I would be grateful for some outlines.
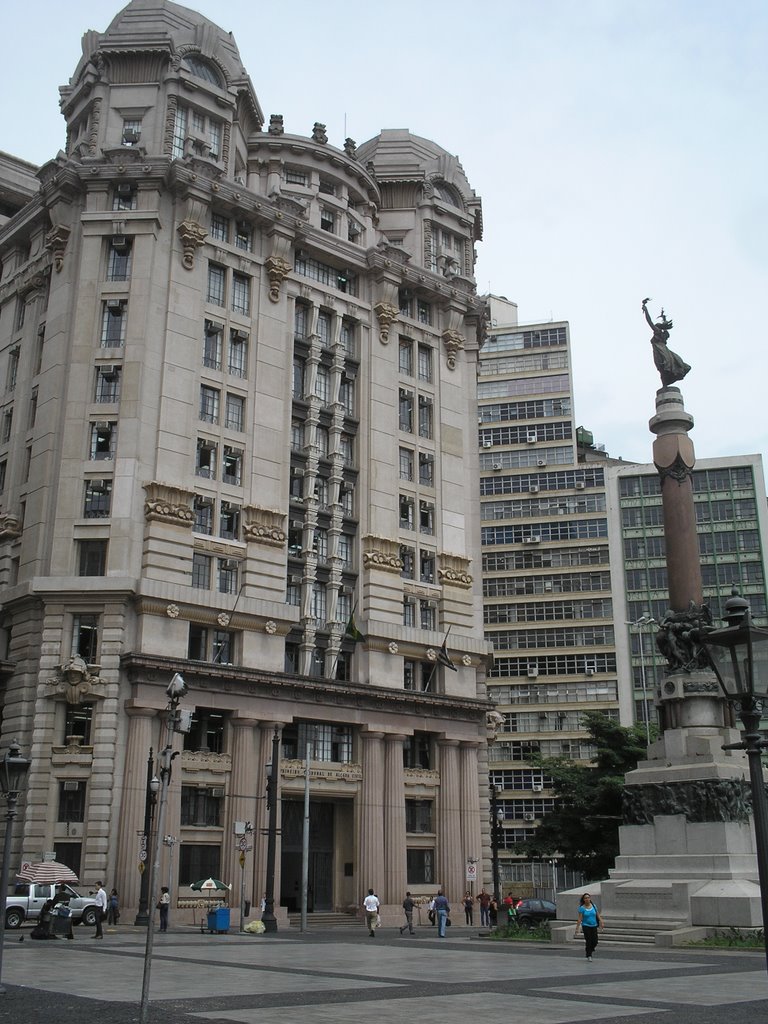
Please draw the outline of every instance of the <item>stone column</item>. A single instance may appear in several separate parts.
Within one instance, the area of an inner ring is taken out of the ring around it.
[[[458,759],[458,740],[438,739],[440,784],[438,795],[436,821],[437,843],[437,864],[438,880],[449,900],[459,901],[464,891],[464,881],[462,839],[460,807],[460,789]]]
[[[269,816],[266,805],[267,774],[266,765],[271,762],[273,737],[276,725],[281,732],[284,722],[261,722],[259,728],[260,742],[255,753],[255,775],[256,797],[255,804],[253,869],[254,873],[252,902],[256,908],[256,916],[260,917],[259,906],[265,891]],[[279,906],[281,854],[280,832],[281,824],[281,779],[278,765],[273,767],[277,772],[277,827],[278,831],[276,852],[274,893],[275,897],[275,914]]]
[[[241,836],[234,836],[233,829],[235,821],[249,822],[255,826],[257,796],[254,792],[257,772],[256,756],[259,736],[257,731],[258,721],[236,712],[231,717],[233,736],[231,755],[231,770],[227,791],[226,810],[223,821],[224,833],[222,848],[222,876],[233,882],[233,889],[230,902],[233,907],[240,908],[240,884],[243,870],[246,872],[245,885],[245,898],[258,906],[261,895],[252,891],[253,865],[255,855],[255,838],[253,834],[246,837],[249,846],[253,846],[254,850],[246,854],[245,868],[241,870],[239,843]]]
[[[117,867],[115,885],[121,897],[121,910],[125,920],[133,916],[138,906],[141,875],[138,869],[140,836],[144,828],[147,772],[147,762],[150,748],[153,744],[153,724],[157,713],[155,709],[127,706],[125,711],[129,721],[119,834],[117,848]],[[150,865],[148,859],[145,864],[148,871]]]
[[[369,888],[380,892],[385,884],[384,861],[384,815],[383,811],[384,767],[383,733],[363,731],[361,735],[362,755],[362,779],[357,801],[357,903],[361,903]]]
[[[395,904],[403,900],[407,885],[405,809],[405,795],[403,775],[403,743],[406,736],[397,734],[388,734],[385,739],[384,820],[384,851],[385,883],[378,895],[382,902]]]
[[[482,864],[482,855],[480,817],[480,800],[478,764],[478,744],[468,741],[460,744],[459,753],[460,799],[461,847],[465,862],[472,858],[477,861],[478,873],[476,892],[483,886],[480,871]]]

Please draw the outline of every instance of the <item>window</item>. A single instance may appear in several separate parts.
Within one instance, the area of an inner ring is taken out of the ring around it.
[[[400,495],[399,502],[399,524],[401,529],[414,530],[414,515],[415,505],[413,497],[405,495]]]
[[[240,524],[240,509],[239,505],[226,501],[222,501],[220,507],[219,536],[226,539],[239,540]]]
[[[114,282],[129,280],[131,268],[131,240],[123,236],[114,235],[110,243],[108,251],[106,280]]]
[[[327,405],[329,400],[330,384],[330,372],[328,368],[319,364],[316,370],[314,389],[314,395],[320,400],[323,405]]]
[[[353,437],[347,434],[341,434],[339,441],[339,454],[341,455],[344,466],[350,468],[354,466]]]
[[[207,290],[206,301],[210,304],[223,307],[225,303],[226,271],[224,267],[209,263],[208,267]]]
[[[216,474],[217,454],[217,446],[215,442],[201,438],[197,439],[195,475],[210,479],[215,479]]]
[[[35,427],[38,404],[38,392],[36,388],[30,395],[28,422],[28,429],[31,430]]]
[[[318,315],[317,322],[317,333],[320,339],[322,347],[326,348],[330,347],[331,339],[331,325],[332,327],[331,317],[329,313],[321,311]]]
[[[318,583],[312,585],[311,600],[311,614],[314,619],[314,623],[317,628],[325,628],[327,621],[327,593],[325,585]]]
[[[434,526],[434,505],[424,501],[420,501],[419,506],[419,529],[422,534],[426,534],[433,535],[435,531]]]
[[[413,548],[406,546],[400,546],[400,558],[402,562],[401,577],[405,579],[415,579],[415,552]]]
[[[179,853],[179,885],[189,886],[192,882],[209,877],[220,877],[221,849],[220,844],[214,845],[196,844],[181,842]]]
[[[133,118],[124,118],[122,130],[122,146],[133,146],[139,143],[141,135],[141,119]]]
[[[416,627],[416,602],[411,598],[405,597],[403,601],[403,625],[410,628]]]
[[[127,211],[137,209],[137,194],[136,187],[133,183],[127,182],[116,184],[114,191],[112,209],[115,211]]]
[[[244,431],[245,407],[245,400],[243,397],[227,393],[226,402],[225,427],[240,432]]]
[[[340,498],[343,514],[348,517],[354,516],[354,489],[350,483],[342,483],[340,486]]]
[[[250,312],[250,277],[234,272],[232,278],[232,310],[243,315],[248,315]]]
[[[432,818],[433,801],[429,800],[423,800],[405,799],[406,833],[434,833]]]
[[[325,529],[317,528],[314,533],[313,548],[317,556],[318,562],[325,563],[328,559],[328,531]]]
[[[434,458],[433,454],[420,452],[419,455],[419,483],[423,486],[434,487]]]
[[[231,664],[234,651],[234,634],[220,630],[212,630],[191,622],[189,634],[188,656],[191,660],[204,661],[220,664]]]
[[[13,413],[13,409],[11,408],[3,411],[0,439],[0,443],[9,443],[12,431]]]
[[[337,194],[336,184],[332,181],[326,178],[321,177],[319,181],[319,193],[334,196]]]
[[[79,780],[65,780],[59,782],[59,796],[57,822],[78,823],[85,821],[85,808],[86,782]]]
[[[89,456],[90,460],[112,460],[115,456],[117,437],[117,422],[112,421],[108,422],[91,424],[90,452]]]
[[[3,460],[0,464],[0,494],[4,492],[6,483],[7,467],[7,460]]]
[[[301,587],[300,583],[292,582],[288,582],[286,589],[286,603],[291,606],[300,607],[301,603]]]
[[[104,576],[106,572],[108,541],[104,539],[97,539],[93,540],[81,540],[77,542],[78,558],[78,576]]]
[[[420,323],[431,325],[432,321],[432,310],[430,304],[421,300],[417,300],[417,318]]]
[[[221,827],[221,810],[223,802],[223,794],[218,786],[208,788],[182,785],[181,790],[180,824],[184,826],[205,827]]]
[[[432,602],[420,601],[420,628],[426,630],[435,630],[436,626],[436,608]]]
[[[346,415],[351,416],[355,416],[355,398],[354,381],[347,379],[342,379],[339,389],[339,401]]]
[[[347,534],[340,534],[338,540],[338,556],[341,562],[343,568],[349,568],[352,564],[352,537]]]
[[[96,403],[113,404],[119,402],[121,389],[121,367],[116,365],[108,365],[104,364],[96,367],[96,378],[95,399]]]
[[[316,446],[318,450],[319,457],[324,458],[328,458],[330,449],[330,437],[329,428],[322,426],[317,426],[316,431]]]
[[[87,747],[90,743],[91,728],[94,704],[86,702],[81,704],[67,704],[64,726],[64,734],[63,739],[66,744],[75,739],[81,744]]]
[[[418,345],[418,380],[426,382],[432,382],[432,349],[424,345]]]
[[[307,182],[307,177],[305,173],[291,170],[286,170],[285,175],[285,180],[287,184],[293,184],[302,186],[306,186]]]
[[[110,516],[112,481],[107,479],[101,480],[87,480],[85,484],[85,493],[83,514],[85,518],[105,518]]]
[[[354,322],[346,319],[342,321],[340,335],[340,343],[347,355],[354,358],[355,354],[355,346],[356,326]]]
[[[88,664],[96,664],[98,649],[98,642],[99,620],[97,615],[91,614],[75,614],[73,618],[71,649],[71,657],[79,656]]]
[[[238,592],[239,563],[236,559],[228,559],[218,558],[218,589],[220,593],[235,594]]]
[[[421,692],[428,692],[431,688],[432,678],[434,669],[431,663],[418,661],[409,659],[405,659],[403,665],[403,679],[404,689]]]
[[[192,529],[196,532],[207,535],[213,535],[213,499],[202,495],[195,495],[193,503],[194,524]]]
[[[420,568],[420,579],[422,582],[435,583],[435,563],[436,561],[434,553],[427,551],[422,551],[419,556]]]
[[[242,221],[238,221],[236,225],[235,238],[235,246],[240,249],[246,251],[250,251],[252,246],[252,231],[250,225]]]
[[[399,340],[399,372],[404,375],[413,376],[413,343],[410,339],[401,337]]]
[[[123,300],[110,299],[105,301],[103,305],[101,337],[101,347],[123,347],[125,340],[127,317],[127,302]]]
[[[220,394],[219,390],[202,384],[200,391],[200,410],[199,417],[201,421],[217,424],[219,421],[219,412]]]
[[[291,448],[295,451],[301,451],[304,446],[304,423],[299,420],[293,420],[291,424]],[[302,493],[301,489],[295,494],[292,487],[291,492],[292,496],[302,497]]]
[[[211,226],[210,235],[212,240],[225,242],[229,242],[229,222],[227,218],[219,214],[213,213],[211,217]]]
[[[222,326],[206,319],[204,331],[203,364],[206,368],[217,370],[221,370],[222,330]]]
[[[404,742],[403,749],[403,767],[408,768],[420,768],[429,770],[431,766],[431,745],[430,734],[425,732],[415,732],[412,736],[408,736]]]
[[[237,330],[231,330],[228,354],[228,371],[230,375],[245,379],[247,375],[248,343],[248,337],[244,332]]]
[[[320,215],[320,229],[328,232],[335,233],[336,229],[336,213],[332,210],[325,208],[321,208]]]
[[[299,357],[294,357],[293,362],[293,371],[292,398],[302,400],[304,397],[304,392],[305,370],[306,364],[304,359]]]
[[[199,589],[210,590],[211,578],[211,567],[212,557],[198,552],[193,552],[192,575],[192,587]]]
[[[412,481],[414,476],[414,453],[409,449],[400,447],[399,452],[399,475],[401,480]]]
[[[20,355],[20,351],[18,347],[11,350],[9,354],[6,384],[6,390],[11,391],[15,390],[17,381]]]
[[[304,340],[307,336],[310,314],[309,308],[305,303],[297,302],[295,307],[294,316],[294,338]]]
[[[241,482],[242,466],[243,454],[242,450],[229,446],[225,446],[224,449],[222,481],[226,483],[239,486]]]
[[[199,155],[208,156],[215,160],[219,158],[221,150],[222,127],[220,121],[206,116],[183,105],[179,105],[176,110],[172,141],[172,158],[179,159],[184,157],[188,141]]]
[[[413,392],[401,388],[399,391],[399,428],[401,431],[413,433],[413,422],[414,400]]]
[[[419,436],[429,439],[433,437],[433,404],[432,399],[426,396],[419,395],[418,400]]]

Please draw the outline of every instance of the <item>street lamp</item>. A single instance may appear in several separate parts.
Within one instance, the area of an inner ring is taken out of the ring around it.
[[[639,636],[639,644],[641,675],[641,684],[643,696],[643,715],[645,727],[647,745],[650,745],[650,733],[646,673],[644,646],[644,632],[647,627],[651,628],[658,625],[657,621],[649,614],[645,613],[637,620],[633,622],[625,622],[629,626],[639,627],[640,631]]]
[[[502,827],[501,823],[504,819],[504,809],[498,806],[498,787],[494,783],[489,784],[490,803],[490,816],[492,857],[493,895],[498,907],[500,903],[499,851],[499,841],[501,837]]]
[[[5,920],[5,900],[7,892],[10,864],[13,821],[16,816],[18,799],[31,764],[30,760],[21,756],[18,743],[14,740],[0,763],[0,787],[7,804],[2,868],[0,872],[0,895],[2,899],[2,917],[0,933],[0,980],[2,976],[2,964],[4,944]],[[0,983],[0,994],[6,994],[6,988]]]
[[[278,926],[274,911],[274,892],[276,857],[277,827],[277,805],[278,779],[280,768],[280,740],[279,727],[275,725],[272,744],[272,761],[266,765],[267,787],[267,808],[269,813],[267,835],[267,855],[265,897],[265,908],[262,916],[265,932],[278,932]]]
[[[742,743],[725,745],[722,749],[742,749],[746,751],[749,766],[766,961],[768,968],[768,811],[761,755],[768,742],[759,731],[763,705],[768,699],[768,630],[753,626],[748,602],[739,596],[735,588],[726,604],[724,617],[727,626],[704,633],[700,638],[727,701],[737,706],[739,717],[743,725]]]
[[[141,848],[140,855],[141,873],[139,903],[134,925],[146,927],[151,917],[148,906],[150,874],[148,870],[148,862],[150,846],[150,839],[155,806],[160,786],[160,781],[154,772],[154,752],[150,746],[147,764],[145,799],[144,829],[141,835]]]

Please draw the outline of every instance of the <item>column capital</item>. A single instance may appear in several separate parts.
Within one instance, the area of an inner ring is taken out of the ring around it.
[[[138,718],[143,717],[152,718],[156,717],[161,713],[163,709],[158,707],[148,707],[144,705],[137,705],[133,699],[129,699],[124,704],[124,711],[127,716],[133,718]]]

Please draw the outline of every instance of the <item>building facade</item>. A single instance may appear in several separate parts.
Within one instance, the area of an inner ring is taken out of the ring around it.
[[[2,746],[16,738],[33,763],[13,851],[18,862],[53,851],[88,883],[101,877],[119,889],[127,913],[138,904],[153,754],[165,744],[165,687],[179,671],[190,689],[181,707],[194,711],[190,732],[176,735],[162,871],[180,899],[191,882],[214,874],[259,899],[265,881],[266,779],[275,727],[280,737],[278,850],[275,893],[283,908],[298,909],[305,757],[311,773],[310,906],[318,910],[355,906],[371,885],[385,903],[399,903],[406,889],[464,891],[466,861],[488,859],[486,645],[482,634],[476,494],[475,380],[483,317],[473,278],[474,246],[481,233],[481,205],[455,156],[405,131],[385,131],[358,149],[352,139],[333,147],[319,122],[308,136],[288,133],[279,114],[265,119],[232,37],[196,13],[162,0],[132,0],[103,33],[86,32],[81,62],[61,92],[67,150],[38,171],[39,189],[0,229],[0,572],[4,637]],[[235,825],[244,821],[254,830],[242,870]]]

